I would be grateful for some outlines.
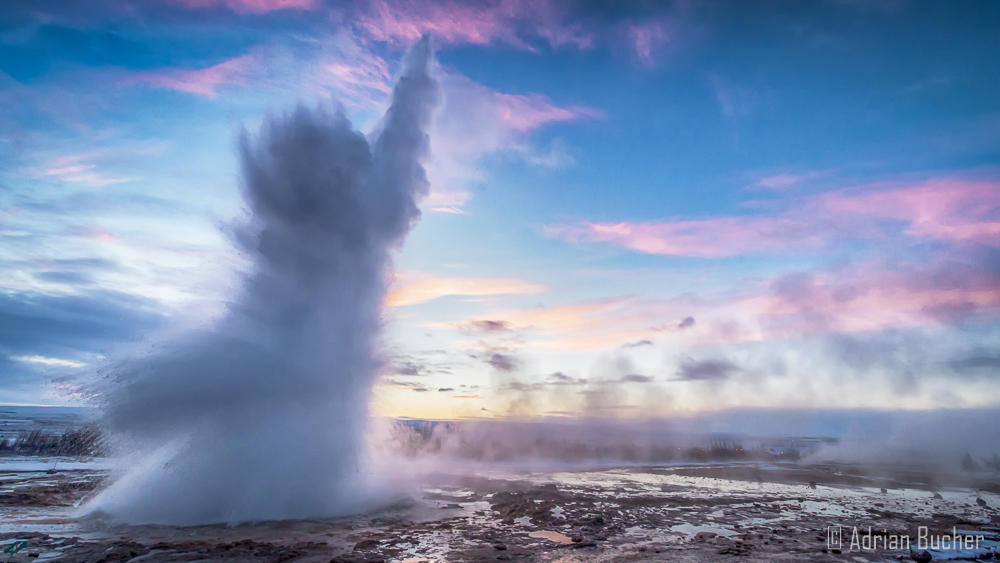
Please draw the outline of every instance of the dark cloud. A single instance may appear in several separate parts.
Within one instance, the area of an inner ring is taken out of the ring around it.
[[[451,374],[455,368],[464,367],[463,363],[450,361],[447,357],[448,353],[442,350],[424,350],[406,354],[394,354],[383,371],[383,375],[425,376],[435,374]]]
[[[65,368],[61,368],[12,360],[16,357],[38,356],[68,360],[80,360],[82,356],[99,353],[116,345],[141,339],[146,332],[162,325],[166,318],[157,311],[159,304],[147,299],[123,293],[104,291],[80,295],[58,296],[30,293],[0,293],[0,388],[11,389],[43,383],[38,376],[54,376],[65,372]]]
[[[392,379],[386,379],[383,384],[393,387],[409,389],[414,391],[423,392],[429,391],[429,389],[418,383],[414,382]]]
[[[439,388],[438,391],[441,392],[450,392],[454,391],[454,388]]]
[[[963,372],[977,370],[1000,370],[1000,355],[978,355],[949,362],[950,367],[955,370]]]
[[[160,326],[166,318],[158,311],[160,303],[137,296],[108,290],[79,295],[63,296],[0,293],[0,350],[13,355],[34,355],[53,356],[79,351],[95,352],[110,344],[140,339],[146,330]]]
[[[391,364],[387,372],[388,375],[400,375],[417,376],[422,374],[422,366],[412,361],[404,361]]]
[[[587,378],[574,378],[560,372],[554,372],[548,376],[550,386],[551,385],[582,385],[587,383]]]
[[[495,369],[508,372],[513,370],[517,367],[517,362],[515,358],[509,355],[503,354],[493,354],[486,362]]]
[[[644,339],[638,341],[626,343],[621,346],[623,348],[633,348],[645,346],[652,346],[653,342],[649,340]]]
[[[628,374],[621,377],[619,381],[623,382],[632,383],[649,383],[653,381],[653,378],[649,376],[638,374]]]
[[[695,326],[696,322],[693,317],[690,316],[683,319],[677,326],[678,329],[681,330],[689,328]]]
[[[741,371],[739,367],[729,361],[723,360],[705,360],[697,361],[689,359],[682,363],[677,373],[676,381],[684,381],[719,380],[728,378],[732,373]]]

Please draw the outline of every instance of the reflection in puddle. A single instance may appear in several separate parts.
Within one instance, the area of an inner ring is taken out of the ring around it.
[[[546,539],[555,542],[565,544],[569,544],[573,543],[571,538],[558,532],[550,531],[537,531],[529,533],[529,537],[534,538]]]
[[[671,531],[683,533],[692,536],[702,532],[708,532],[727,537],[738,535],[736,531],[729,529],[713,526],[696,526],[685,523],[676,525],[670,527]]]

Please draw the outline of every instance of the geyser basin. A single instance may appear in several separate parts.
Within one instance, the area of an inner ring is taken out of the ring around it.
[[[339,515],[365,509],[369,498],[363,485],[362,437],[371,390],[381,361],[377,341],[393,252],[419,217],[417,202],[429,189],[421,162],[428,152],[427,129],[439,90],[431,74],[432,52],[426,36],[407,55],[388,110],[370,144],[341,111],[298,109],[287,115],[267,119],[256,139],[243,135],[241,149],[245,197],[253,222],[238,236],[244,251],[254,259],[254,268],[225,317],[212,328],[165,345],[159,352],[124,364],[107,396],[106,423],[128,450],[122,473],[84,508],[87,513],[99,512],[128,523],[198,524]]]

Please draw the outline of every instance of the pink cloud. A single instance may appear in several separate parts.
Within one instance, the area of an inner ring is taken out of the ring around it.
[[[318,78],[320,83],[336,90],[343,102],[360,107],[373,107],[384,101],[391,90],[392,77],[386,59],[351,44],[344,47],[333,61],[319,64],[319,72],[324,75]]]
[[[526,133],[548,123],[563,121],[571,121],[591,117],[597,117],[601,114],[595,109],[584,106],[576,106],[560,107],[552,105],[545,96],[534,93],[523,95],[507,94],[496,92],[497,104],[497,109],[501,121],[513,132],[521,134]]]
[[[440,297],[456,295],[467,296],[477,296],[539,293],[545,290],[545,286],[515,279],[471,278],[438,278],[420,275],[399,276],[396,284],[391,290],[386,300],[386,306],[395,307],[424,303]]]
[[[483,45],[495,42],[505,43],[519,48],[532,50],[531,46],[518,36],[519,30],[524,30],[549,41],[552,46],[573,45],[579,48],[586,48],[592,45],[594,39],[577,24],[563,23],[564,15],[553,2],[542,0],[502,0],[478,3],[443,1],[402,0],[391,2],[384,0],[372,0],[357,18],[357,27],[372,39],[398,45],[411,43],[427,32],[432,33],[437,41],[454,44],[467,43]]]
[[[192,9],[201,9],[219,7],[226,7],[238,13],[244,14],[248,13],[257,14],[286,9],[313,10],[320,4],[320,0],[174,0]]]
[[[993,246],[1000,246],[1000,183],[935,179],[917,186],[861,192],[843,191],[832,192],[819,196],[817,206],[829,214],[873,219],[892,219],[908,223],[905,233],[913,237],[958,240],[970,240]]]
[[[81,154],[58,157],[49,162],[47,166],[40,169],[29,169],[30,173],[35,176],[48,177],[55,177],[64,181],[85,183],[94,186],[102,186],[133,181],[135,178],[108,175],[98,170],[96,165],[88,161],[93,155],[85,155]]]
[[[823,237],[815,233],[815,226],[804,220],[788,218],[749,218],[727,217],[702,220],[675,221],[660,223],[584,223],[570,227],[545,227],[546,234],[564,239],[570,242],[603,242],[648,254],[652,254],[714,258],[761,252],[780,252],[788,246],[790,237],[794,237],[795,249],[815,247],[823,242]]]
[[[652,22],[640,25],[630,24],[626,27],[626,36],[640,62],[649,66],[655,64],[658,51],[672,39],[666,25],[662,22]]]
[[[793,274],[773,281],[766,292],[740,299],[725,308],[755,318],[760,327],[760,338],[767,339],[802,336],[813,334],[855,332],[917,326],[937,323],[950,324],[962,319],[983,314],[995,316],[1000,312],[1000,275],[978,265],[942,259],[928,265],[889,269],[872,264],[857,264],[840,270],[810,274]]]
[[[158,88],[170,89],[210,98],[218,97],[217,89],[224,85],[241,83],[254,64],[254,58],[248,54],[240,57],[233,58],[208,68],[200,69],[171,69],[133,74],[127,78],[127,82],[142,84]]]
[[[582,223],[572,226],[550,226],[545,233],[573,242],[603,242],[649,254],[703,257],[721,257],[760,253],[802,252],[815,249],[839,240],[854,239],[884,239],[900,235],[910,238],[975,242],[1000,247],[1000,183],[951,179],[936,179],[910,186],[890,187],[880,184],[829,192],[783,202],[783,210],[770,216],[724,217],[695,220],[674,220],[659,222]]]

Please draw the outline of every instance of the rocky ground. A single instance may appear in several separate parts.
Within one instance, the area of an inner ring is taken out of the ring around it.
[[[403,563],[515,561],[519,562],[770,561],[894,561],[899,559],[992,558],[998,545],[1000,485],[993,474],[951,476],[905,468],[733,464],[671,467],[635,467],[590,471],[461,477],[440,475],[428,478],[413,497],[377,513],[361,517],[189,528],[110,526],[99,521],[73,519],[73,507],[101,484],[105,473],[93,470],[0,472],[0,547],[22,539],[28,545],[14,554],[0,554],[12,561],[116,562],[210,561],[245,562]],[[914,547],[922,527],[930,536],[958,531],[983,536],[977,551],[891,549],[885,539],[909,537]],[[882,537],[879,549],[851,548],[854,527],[865,546]],[[829,544],[828,527],[839,526],[843,537],[839,546]]]

